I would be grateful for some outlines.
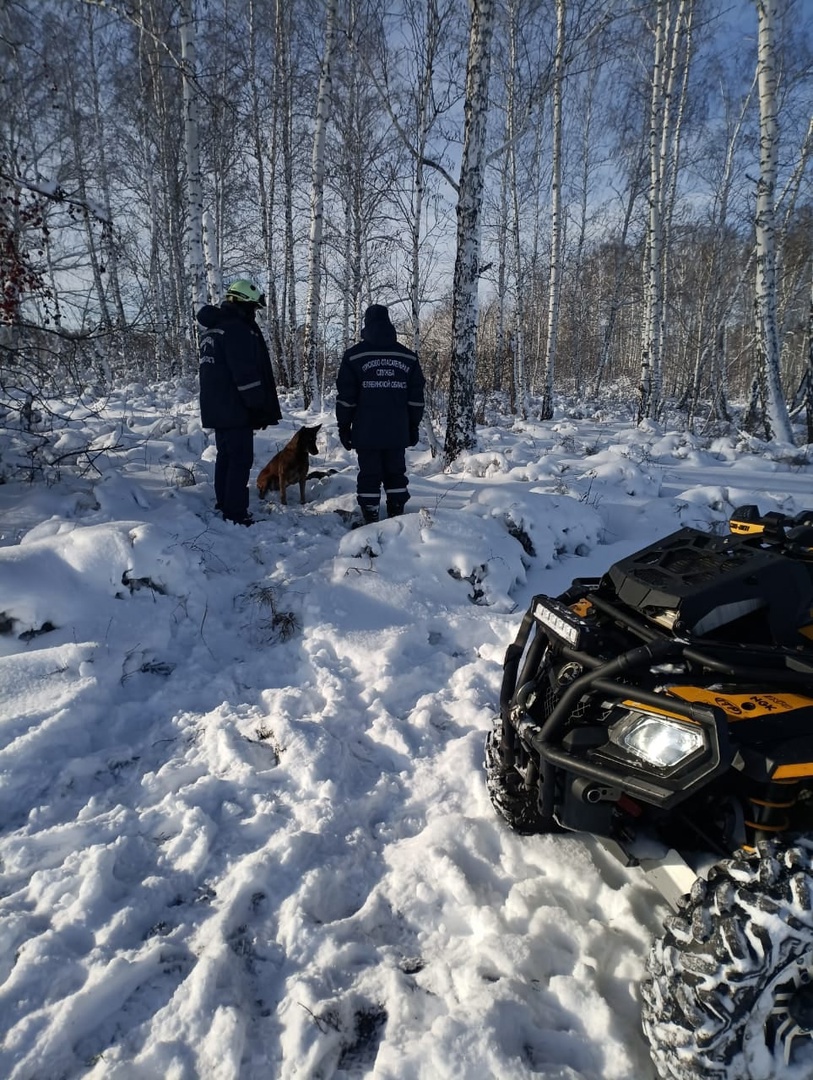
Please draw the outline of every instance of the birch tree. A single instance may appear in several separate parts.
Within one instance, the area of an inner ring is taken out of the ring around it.
[[[273,103],[279,137],[279,155],[281,160],[283,229],[283,283],[280,303],[282,326],[284,368],[289,384],[293,385],[303,376],[299,364],[301,358],[298,354],[296,277],[294,233],[294,159],[293,140],[294,86],[292,64],[292,27],[294,4],[287,0],[275,0],[274,17],[276,62],[274,66]]]
[[[565,59],[565,28],[566,0],[556,0],[557,31],[553,86],[553,136],[551,214],[551,247],[546,345],[543,387],[539,413],[541,419],[546,420],[553,418],[553,394],[561,285],[562,261],[562,105]]]
[[[730,289],[725,293],[730,274],[729,267],[730,260],[726,254],[734,245],[729,217],[738,147],[755,88],[755,80],[744,96],[738,113],[728,125],[725,154],[720,174],[716,179],[716,195],[712,225],[712,248],[701,316],[703,321],[698,338],[697,355],[689,391],[688,414],[690,424],[698,406],[703,376],[708,376],[712,397],[712,408],[715,419],[729,421],[726,361],[726,323],[734,297]],[[720,142],[719,132],[714,141]]]
[[[757,73],[760,119],[759,158],[759,177],[757,183],[755,228],[756,250],[756,320],[758,368],[767,437],[793,444],[793,434],[781,383],[779,338],[777,322],[775,211],[779,141],[776,98],[777,84],[775,35],[776,13],[776,0],[756,0],[758,19],[758,50]]]
[[[305,408],[310,408],[319,398],[317,379],[317,339],[321,297],[321,262],[324,218],[325,148],[332,99],[332,63],[337,31],[338,0],[326,0],[326,22],[324,50],[321,65],[313,140],[308,261],[308,285],[304,331],[302,383]]]
[[[203,201],[200,162],[200,138],[199,134],[196,57],[196,17],[194,11],[194,0],[180,0],[180,31],[184,117],[183,117],[187,196],[186,247],[191,294],[191,301],[195,309],[207,301],[205,263],[203,255]]]
[[[277,136],[280,119],[280,111],[275,102],[271,107],[271,124],[267,120],[267,96],[263,91],[263,82],[257,70],[258,44],[260,32],[256,0],[248,0],[248,47],[247,51],[249,110],[247,121],[254,153],[262,245],[266,298],[265,322],[271,345],[271,354],[280,373],[285,373],[281,322],[274,264],[275,258],[275,231],[273,224],[276,211],[276,176],[274,165],[277,155]],[[270,153],[266,148],[266,131],[270,125]],[[276,55],[272,66],[276,69]],[[266,158],[270,158],[270,168]]]
[[[99,163],[99,177],[104,215],[111,226],[108,232],[108,242],[104,253],[107,279],[116,316],[116,322],[119,327],[124,327],[127,321],[121,291],[117,245],[113,242],[111,190],[110,171],[108,167],[107,152],[108,135],[104,109],[102,105],[101,83],[97,55],[94,12],[88,7],[84,11],[88,38],[88,71],[92,102],[93,127]]]
[[[456,254],[453,280],[452,345],[447,423],[444,447],[444,461],[448,465],[464,451],[476,447],[475,413],[476,341],[480,260],[480,227],[486,163],[485,158],[491,49],[494,18],[494,0],[469,0],[470,22],[466,82],[464,134],[456,213]]]
[[[392,242],[387,226],[393,204],[398,205],[400,189],[408,182],[404,176],[402,136],[382,121],[377,90],[365,74],[372,66],[371,54],[380,24],[370,22],[370,10],[359,0],[347,0],[345,11],[348,33],[354,47],[337,57],[334,76],[335,94],[329,148],[333,166],[330,179],[331,207],[336,206],[334,233],[340,233],[335,244],[340,250],[339,288],[342,319],[343,346],[347,347],[359,331],[364,304],[377,297],[382,287],[387,297],[396,293],[392,265]]]
[[[419,353],[421,344],[421,240],[423,227],[426,184],[426,159],[429,136],[438,114],[445,108],[447,95],[442,91],[438,93],[435,88],[435,67],[439,56],[441,42],[451,14],[451,5],[447,2],[440,8],[437,0],[427,0],[422,24],[416,19],[412,21],[414,39],[420,50],[421,60],[414,102],[414,149],[414,170],[412,192],[410,240],[410,276],[409,289],[412,330],[412,348]]]
[[[136,0],[129,18],[136,28],[140,107],[136,113],[140,149],[146,173],[147,199],[147,226],[149,233],[149,305],[156,323],[155,352],[155,374],[168,374],[161,369],[169,359],[169,375],[180,374],[180,361],[187,346],[181,328],[190,326],[189,297],[186,286],[187,275],[183,241],[184,193],[181,180],[184,137],[181,114],[176,104],[179,98],[178,65],[166,62],[171,56],[161,35],[163,27],[161,14],[149,0]]]
[[[450,60],[447,67],[454,67],[455,50],[453,32],[457,9],[455,0],[408,0],[395,20],[397,33],[389,35],[389,17],[382,15],[382,8],[376,5],[376,12],[382,16],[380,71],[373,67],[370,54],[363,46],[363,34],[351,37],[351,41],[406,151],[414,162],[407,227],[409,235],[409,293],[413,349],[419,353],[421,345],[422,295],[427,272],[423,257],[426,223],[427,177],[432,170],[458,193],[458,184],[439,160],[442,154],[430,156],[428,147],[432,133],[457,96],[457,89],[453,80],[443,81],[437,78],[437,68],[444,59]],[[410,49],[399,49],[395,56],[384,47],[390,37],[407,37],[404,25],[409,29]]]
[[[617,236],[609,246],[611,253],[608,298],[606,313],[602,321],[599,353],[589,391],[591,398],[599,398],[604,378],[610,365],[617,320],[624,301],[624,289],[626,277],[626,257],[628,253],[628,240],[634,213],[645,185],[646,163],[646,141],[638,141],[638,149],[631,148],[627,170],[627,187],[623,197],[623,213],[621,226]]]
[[[661,280],[662,296],[659,352],[662,353],[667,333],[666,317],[670,288],[670,256],[672,227],[677,194],[681,160],[683,126],[686,109],[693,47],[694,13],[695,0],[680,0],[673,30],[670,36],[665,101],[665,114],[661,140],[660,167],[664,185],[663,194],[664,202]],[[679,94],[676,89],[679,80],[680,86]]]
[[[601,70],[600,64],[596,62],[595,50],[590,49],[590,65],[581,88],[572,111],[577,114],[578,145],[575,156],[576,161],[572,218],[574,222],[572,254],[565,265],[571,282],[570,295],[566,313],[573,364],[572,369],[576,393],[581,397],[585,388],[585,370],[600,324],[600,310],[591,306],[584,275],[590,225],[593,216],[592,197],[595,190],[592,179],[596,163],[593,146],[600,141],[595,136],[595,107]],[[570,89],[569,97],[575,96]]]
[[[511,0],[508,12],[508,43],[509,61],[506,91],[506,137],[508,146],[506,176],[506,184],[511,195],[506,194],[506,201],[510,202],[511,214],[510,226],[506,231],[510,234],[515,291],[513,331],[510,336],[512,368],[511,372],[514,406],[519,416],[526,419],[529,411],[525,347],[525,304],[526,276],[524,266],[520,204],[521,196],[518,173],[518,157],[519,151],[518,128],[519,124],[517,95],[520,18],[518,0]],[[503,289],[499,294],[502,301]]]
[[[362,254],[364,234],[362,211],[364,174],[362,120],[363,109],[358,49],[353,49],[350,53],[348,70],[345,77],[346,100],[338,133],[341,148],[339,152],[341,187],[339,194],[344,206],[344,285],[342,303],[343,348],[350,346],[351,322],[356,336],[361,323],[362,283]],[[357,0],[349,0],[348,20],[350,32],[353,37],[359,15]]]
[[[216,227],[211,213],[205,212],[203,218],[203,236],[206,276],[208,292],[212,299],[216,300],[223,296],[223,283],[221,262],[217,239]]]
[[[499,220],[507,226],[499,228],[496,240],[498,255],[496,286],[497,290],[494,335],[494,343],[489,380],[489,386],[495,393],[503,389],[503,375],[509,340],[507,335],[508,291],[507,255],[510,232],[508,226],[508,161],[504,166],[500,171],[499,206]],[[515,411],[515,397],[511,386],[511,410]]]
[[[682,70],[684,93],[688,83],[688,67],[691,57],[691,34],[694,0],[656,0],[656,17],[654,31],[654,56],[650,106],[649,156],[650,172],[644,283],[645,306],[638,411],[638,419],[657,416],[661,403],[662,381],[662,350],[665,337],[665,294],[668,263],[668,238],[677,180],[681,125],[685,100],[683,94],[676,98],[675,89]]]
[[[177,375],[192,366],[196,328],[195,315],[198,305],[208,300],[203,242],[203,197],[201,167],[197,60],[196,51],[197,25],[196,0],[178,0],[169,8],[160,0],[136,0],[123,16],[137,28],[145,88],[144,99],[152,108],[138,111],[148,161],[154,160],[157,167],[147,182],[151,184],[152,209],[159,217],[151,226],[155,231],[152,255],[153,293],[156,320],[163,325],[163,341],[158,342],[156,357],[158,371],[168,358],[170,374]],[[175,32],[167,34],[168,17]]]

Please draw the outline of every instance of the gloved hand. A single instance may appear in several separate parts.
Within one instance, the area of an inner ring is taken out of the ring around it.
[[[353,449],[351,438],[351,429],[345,426],[339,427],[339,438],[342,445],[348,451]]]
[[[265,429],[268,425],[268,421],[266,415],[261,410],[249,409],[249,416],[250,422],[253,430]]]
[[[419,439],[419,429],[416,425],[415,427],[410,427],[409,436],[409,446],[414,446],[418,443]]]

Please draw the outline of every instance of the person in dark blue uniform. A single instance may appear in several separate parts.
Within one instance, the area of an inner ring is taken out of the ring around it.
[[[268,349],[255,319],[257,309],[265,306],[265,297],[253,283],[242,278],[229,286],[224,301],[218,306],[205,304],[196,316],[203,329],[200,335],[200,406],[202,426],[215,431],[216,456],[214,482],[216,502],[225,520],[244,525],[250,525],[248,480],[254,456],[253,431],[280,423],[281,411]]]
[[[366,309],[360,342],[345,351],[338,371],[336,413],[340,441],[346,449],[355,449],[358,458],[357,499],[365,524],[379,520],[381,486],[384,490],[388,517],[401,515],[409,498],[404,449],[417,443],[424,410],[424,377],[417,354],[398,343],[395,329],[390,320],[387,307],[374,303]]]

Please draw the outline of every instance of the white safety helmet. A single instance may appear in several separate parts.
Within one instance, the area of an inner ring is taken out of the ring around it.
[[[266,299],[264,294],[250,281],[246,279],[240,279],[230,284],[225,295],[228,300],[244,303],[251,303],[263,308],[266,308]]]

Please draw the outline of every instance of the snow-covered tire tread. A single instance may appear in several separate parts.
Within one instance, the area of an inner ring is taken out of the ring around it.
[[[526,789],[518,773],[504,765],[501,749],[501,724],[499,718],[486,738],[484,758],[487,787],[492,804],[497,812],[513,831],[521,835],[535,835],[562,831],[554,819],[543,817],[539,811],[537,792]]]
[[[783,972],[803,969],[805,980],[813,970],[813,852],[805,845],[787,846],[765,841],[756,852],[741,853],[712,867],[707,880],[699,877],[679,912],[667,920],[665,936],[653,945],[649,959],[649,977],[642,988],[644,1028],[658,1074],[664,1080],[755,1080],[788,1074],[777,1060],[775,1073],[765,1071],[766,1047],[759,1020],[766,1001],[763,995],[784,978]]]

